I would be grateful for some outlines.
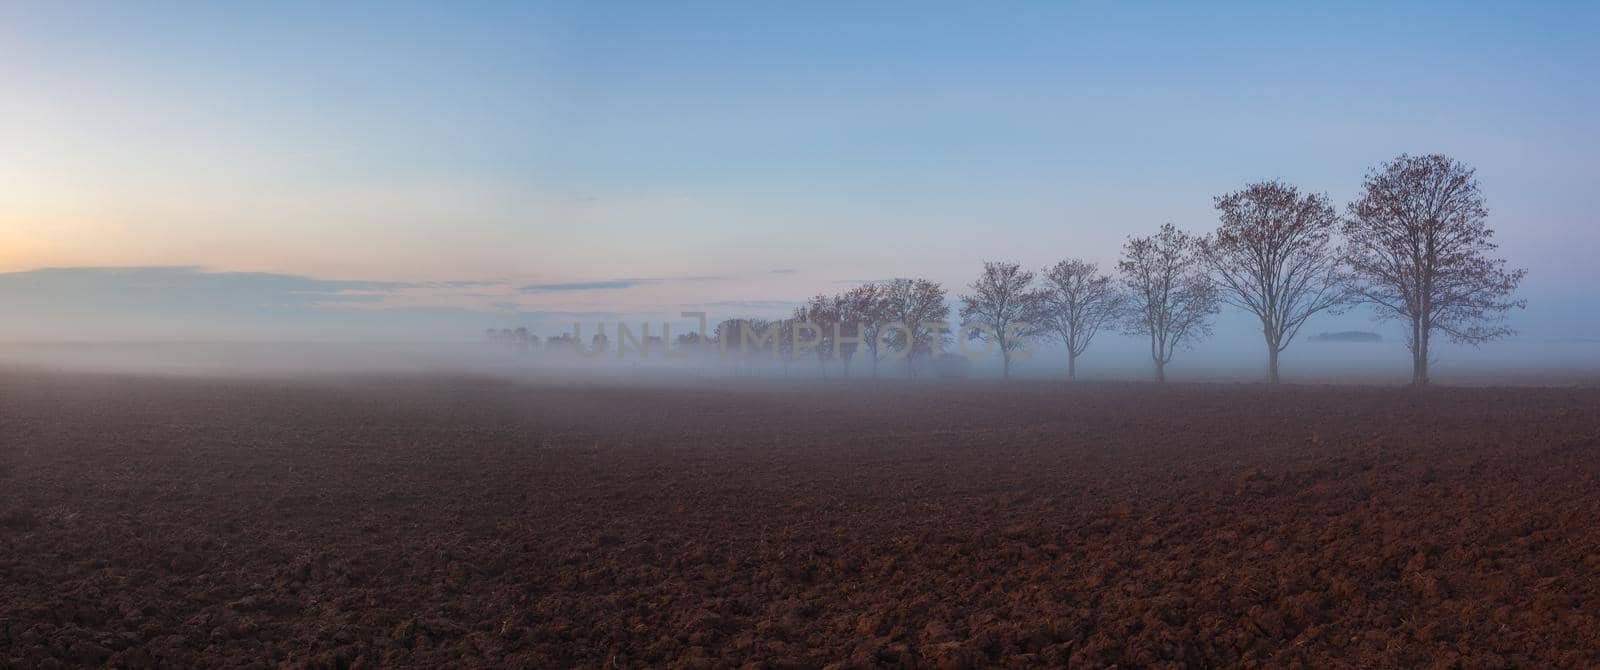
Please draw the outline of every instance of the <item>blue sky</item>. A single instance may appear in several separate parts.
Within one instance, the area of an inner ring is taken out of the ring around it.
[[[331,318],[347,332],[394,327],[391,313],[449,315],[418,333],[572,314],[663,315],[691,305],[773,307],[859,279],[924,275],[958,288],[989,258],[1041,266],[1068,255],[1113,263],[1121,240],[1171,221],[1196,233],[1215,227],[1211,198],[1257,179],[1280,178],[1348,203],[1367,169],[1400,153],[1445,152],[1478,168],[1505,257],[1531,270],[1523,329],[1551,336],[1600,336],[1591,257],[1600,244],[1593,208],[1600,7],[1592,3],[1355,3],[1315,8],[1286,3],[1134,4],[1126,3],[694,3],[228,4],[21,3],[0,7],[0,268],[0,288],[29,285],[33,301],[13,303],[0,338],[46,338],[93,328],[134,337],[166,335],[157,325],[184,318],[190,332],[319,334]],[[173,300],[188,289],[209,296],[218,282],[261,281],[225,308],[210,300]],[[147,269],[169,280],[143,297],[104,268]],[[38,306],[55,290],[85,306],[72,320]],[[300,279],[337,290],[306,294]]]

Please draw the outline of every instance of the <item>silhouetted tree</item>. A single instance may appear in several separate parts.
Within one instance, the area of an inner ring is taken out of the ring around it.
[[[705,352],[710,344],[712,338],[706,337],[702,337],[699,332],[693,331],[679,334],[675,339],[676,350],[692,355],[699,355]]]
[[[795,361],[797,351],[795,338],[797,326],[801,321],[799,317],[793,317],[771,322],[771,327],[775,332],[773,343],[774,350],[783,370],[785,376],[789,375],[790,367]],[[807,333],[808,338],[813,333]]]
[[[950,309],[945,303],[945,290],[940,284],[924,279],[912,279],[900,278],[881,285],[884,326],[899,323],[903,326],[887,330],[884,334],[886,344],[894,350],[904,352],[909,374],[916,375],[915,359],[920,354],[932,354],[942,347],[945,335],[934,327],[932,323],[947,321]]]
[[[795,318],[804,323],[810,324],[815,330],[801,332],[800,336],[808,340],[815,339],[816,343],[812,351],[824,376],[834,348],[834,326],[839,323],[842,296],[829,296],[819,294],[795,310]]]
[[[724,359],[730,358],[738,362],[736,368],[752,374],[757,372],[763,367],[757,363],[763,358],[770,359],[775,353],[779,352],[783,334],[780,322],[751,318],[734,318],[719,323],[714,332],[719,352]]]
[[[1028,339],[1040,331],[1042,324],[1042,296],[1032,288],[1034,273],[1020,269],[1020,264],[1013,262],[985,262],[982,273],[969,287],[970,293],[959,295],[963,303],[959,316],[966,322],[985,325],[989,330],[973,329],[966,331],[971,339],[992,338],[1000,351],[1003,363],[1003,378],[1009,379],[1013,353],[1028,344]]]
[[[559,335],[546,338],[545,343],[545,347],[546,351],[554,351],[571,354],[576,354],[579,350],[579,345],[578,340],[572,333],[564,332]]]
[[[1301,194],[1294,186],[1274,181],[1250,184],[1244,189],[1214,199],[1222,223],[1213,236],[1202,240],[1202,252],[1222,300],[1254,314],[1259,319],[1268,353],[1268,378],[1270,383],[1279,383],[1279,356],[1311,315],[1343,305],[1347,293],[1338,250],[1333,246],[1332,235],[1339,224],[1338,213],[1324,194]]]
[[[839,347],[848,377],[850,363],[856,353],[864,348],[870,359],[872,377],[877,377],[880,352],[883,342],[882,325],[887,322],[884,292],[878,284],[864,284],[848,291],[841,297],[840,320],[844,328],[853,328],[862,341],[859,345],[842,343]]]
[[[1099,331],[1103,328],[1114,326],[1125,319],[1127,299],[1114,283],[1110,276],[1100,273],[1096,264],[1077,259],[1066,259],[1045,270],[1041,277],[1042,322],[1049,332],[1062,341],[1068,351],[1068,379],[1076,379],[1076,362]]]
[[[526,352],[534,350],[540,343],[540,338],[530,333],[526,327],[520,327],[514,330],[489,328],[485,332],[489,340],[510,348]]]
[[[1474,346],[1515,333],[1504,324],[1508,311],[1526,306],[1523,300],[1510,298],[1527,272],[1522,269],[1507,269],[1505,260],[1488,256],[1498,247],[1492,241],[1493,232],[1486,224],[1487,211],[1473,169],[1444,155],[1401,156],[1368,173],[1361,197],[1351,204],[1344,230],[1347,241],[1347,260],[1355,276],[1351,287],[1358,301],[1373,305],[1378,319],[1398,319],[1408,323],[1407,343],[1413,357],[1413,384],[1427,385],[1431,335],[1438,330],[1453,341]]]
[[[1156,379],[1165,382],[1165,365],[1171,361],[1176,349],[1204,339],[1212,333],[1208,318],[1218,311],[1216,291],[1206,274],[1198,239],[1166,223],[1155,236],[1128,238],[1119,266],[1130,301],[1130,313],[1125,325],[1128,335],[1148,335]]]
[[[653,354],[664,358],[667,352],[667,343],[662,336],[651,335],[647,335],[644,342],[645,348],[643,354],[647,356]]]
[[[512,340],[516,347],[523,351],[531,351],[539,344],[539,338],[533,334],[525,327],[519,327],[512,333]]]

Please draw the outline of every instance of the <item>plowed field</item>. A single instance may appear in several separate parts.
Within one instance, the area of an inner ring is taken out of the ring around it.
[[[1202,385],[884,382],[732,382],[652,389],[422,377],[257,381],[8,372],[0,375],[0,666],[665,667],[1592,667],[1600,663],[1600,390],[1517,388],[1432,389]]]

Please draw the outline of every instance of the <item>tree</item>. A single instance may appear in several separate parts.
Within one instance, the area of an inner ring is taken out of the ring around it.
[[[735,318],[721,321],[713,332],[713,339],[717,344],[721,355],[725,357],[731,356],[744,359],[760,356],[771,356],[774,351],[778,334],[775,330],[776,322],[757,318]]]
[[[677,335],[675,339],[677,350],[686,354],[693,355],[698,355],[702,354],[709,348],[710,338],[704,337],[698,332],[691,331]]]
[[[893,350],[904,353],[909,374],[916,375],[915,359],[920,354],[931,354],[943,344],[945,335],[934,326],[934,322],[943,322],[948,318],[949,309],[945,302],[945,290],[940,284],[924,279],[910,279],[900,278],[879,286],[882,290],[885,343]]]
[[[772,321],[770,326],[774,332],[773,351],[782,368],[784,376],[788,376],[792,365],[795,361],[795,356],[798,352],[796,345],[796,336],[802,317],[798,315],[802,311],[797,309],[797,315]]]
[[[963,303],[960,314],[964,322],[985,325],[987,329],[973,329],[967,332],[971,339],[991,338],[998,347],[1003,360],[1003,378],[1009,379],[1013,352],[1028,345],[1028,339],[1038,332],[1041,324],[1041,295],[1032,289],[1035,273],[1022,270],[1016,262],[986,262],[979,278],[969,285],[971,293],[958,296]]]
[[[823,376],[826,376],[828,361],[833,356],[834,342],[834,328],[839,322],[842,296],[830,296],[819,294],[795,310],[794,317],[802,323],[809,324],[811,329],[801,327],[796,335],[810,341],[814,339],[816,343],[812,348]]]
[[[1217,293],[1207,275],[1200,254],[1200,240],[1166,223],[1154,237],[1131,237],[1127,240],[1119,266],[1130,301],[1130,313],[1124,327],[1129,335],[1148,335],[1156,379],[1165,383],[1165,365],[1171,361],[1176,350],[1202,340],[1211,335],[1209,317],[1219,311]]]
[[[1294,186],[1275,181],[1250,184],[1244,189],[1214,199],[1222,223],[1212,237],[1202,240],[1202,253],[1223,301],[1254,314],[1259,319],[1268,353],[1268,382],[1279,383],[1279,354],[1289,345],[1308,318],[1320,312],[1336,309],[1345,302],[1347,293],[1338,250],[1333,246],[1332,235],[1340,223],[1337,211],[1324,194],[1301,194]]]
[[[602,354],[608,350],[610,342],[602,327],[599,332],[595,333],[591,338],[591,348],[589,352],[580,352],[587,356],[594,356]]]
[[[1368,173],[1361,196],[1350,205],[1344,232],[1347,239],[1347,261],[1353,273],[1352,289],[1356,300],[1374,306],[1377,319],[1397,319],[1408,323],[1407,342],[1413,358],[1413,384],[1427,385],[1431,334],[1441,331],[1454,342],[1476,346],[1515,333],[1504,324],[1508,311],[1525,307],[1525,301],[1511,298],[1527,271],[1507,268],[1505,260],[1488,256],[1497,248],[1486,224],[1487,211],[1473,169],[1444,155],[1401,156]]]
[[[865,348],[870,360],[872,377],[877,377],[883,337],[882,326],[887,322],[885,292],[879,284],[865,284],[847,291],[842,297],[840,315],[841,328],[854,327],[861,340],[860,345],[843,343],[840,339],[839,348],[848,377],[850,363],[854,356],[861,348]]]
[[[1068,379],[1076,379],[1076,362],[1101,328],[1114,326],[1125,318],[1127,299],[1108,275],[1100,274],[1096,264],[1076,259],[1066,259],[1043,271],[1041,294],[1041,313],[1042,325],[1066,346],[1068,353]]]
[[[530,351],[537,347],[540,339],[525,327],[518,327],[513,333],[512,340],[518,349],[525,351]]]
[[[876,337],[877,325],[873,323],[876,319],[877,294],[874,285],[867,284],[834,296],[835,325],[839,331],[828,334],[833,343],[832,354],[841,361],[845,376],[849,377],[851,361],[864,345],[872,352],[875,369],[876,347],[869,342],[869,337]],[[851,338],[862,340],[858,343]]]
[[[571,333],[564,332],[557,336],[550,336],[545,341],[545,347],[547,351],[558,351],[562,353],[573,354],[578,353],[579,349],[578,339]]]
[[[732,360],[734,370],[739,374],[757,375],[762,367],[756,360],[765,357],[773,357],[779,350],[778,345],[783,335],[779,322],[755,318],[734,318],[721,321],[714,330],[712,339],[715,343],[720,358],[725,361]]]

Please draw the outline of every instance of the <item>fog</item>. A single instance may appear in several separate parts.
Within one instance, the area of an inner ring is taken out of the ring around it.
[[[284,275],[203,272],[188,268],[82,268],[0,274],[0,365],[68,370],[197,375],[287,375],[469,373],[528,379],[580,379],[635,383],[734,377],[788,378],[843,377],[841,365],[820,368],[812,355],[785,366],[753,353],[747,362],[719,355],[666,359],[658,349],[643,357],[631,347],[618,359],[615,340],[603,354],[587,358],[553,351],[521,352],[488,339],[485,330],[524,328],[542,340],[578,329],[586,342],[602,325],[613,339],[622,321],[638,336],[646,325],[656,337],[668,325],[672,337],[699,330],[699,320],[680,315],[696,306],[678,305],[647,313],[494,311],[393,306],[381,303],[416,284],[350,283]],[[1508,315],[1517,335],[1476,348],[1455,346],[1441,336],[1434,341],[1432,374],[1438,383],[1562,383],[1600,380],[1600,330],[1593,298],[1562,284],[1531,280],[1524,294],[1529,308]],[[1357,307],[1340,314],[1318,314],[1281,357],[1284,380],[1291,382],[1403,383],[1409,379],[1409,358],[1399,323],[1374,321],[1370,310]],[[1253,316],[1225,306],[1213,319],[1214,335],[1175,356],[1168,370],[1173,381],[1257,381],[1265,378],[1266,352]],[[1079,361],[1080,377],[1087,380],[1139,380],[1152,375],[1147,340],[1103,331]],[[1031,354],[1015,361],[1014,376],[1025,379],[1061,378],[1065,372],[1065,352],[1042,339]],[[799,301],[748,301],[705,307],[708,331],[724,318],[782,318]],[[977,356],[966,366],[965,377],[999,376],[999,356]],[[1317,342],[1312,335],[1346,331],[1375,332],[1381,342]],[[905,376],[904,361],[883,360],[878,369],[883,377]],[[851,369],[853,377],[866,378],[871,365],[859,358]],[[959,353],[962,345],[950,340],[944,350]],[[952,295],[962,289],[953,281],[944,282]],[[960,310],[954,298],[948,303],[952,316]]]
[[[605,351],[587,357],[564,351],[524,348],[486,340],[437,342],[52,342],[0,343],[0,368],[165,375],[251,377],[315,377],[365,375],[482,375],[534,382],[577,382],[623,384],[699,383],[709,379],[846,379],[844,367],[835,361],[823,366],[808,352],[785,364],[768,353],[697,352],[669,359],[656,349],[643,356],[630,346],[618,357],[614,340]],[[1436,344],[1433,378],[1441,384],[1600,384],[1600,340],[1543,341],[1517,338],[1475,348]],[[1378,342],[1323,342],[1303,336],[1281,356],[1284,381],[1291,383],[1403,384],[1410,380],[1409,355],[1402,340],[1389,336]],[[1266,378],[1265,348],[1262,344],[1230,332],[1230,337],[1215,337],[1177,355],[1167,368],[1172,382],[1256,382]],[[1146,343],[1136,338],[1106,333],[1079,360],[1080,381],[1148,380],[1153,372]],[[1066,351],[1046,341],[1013,360],[1013,378],[1029,381],[1064,379]],[[1000,377],[1001,363],[997,353],[981,354],[982,343],[970,343],[964,370],[954,374],[920,366],[916,379],[930,384]],[[905,360],[885,358],[877,366],[881,379],[909,378]],[[847,378],[861,383],[871,379],[871,366],[863,353],[852,362]],[[960,352],[958,343],[947,342],[946,352]]]

